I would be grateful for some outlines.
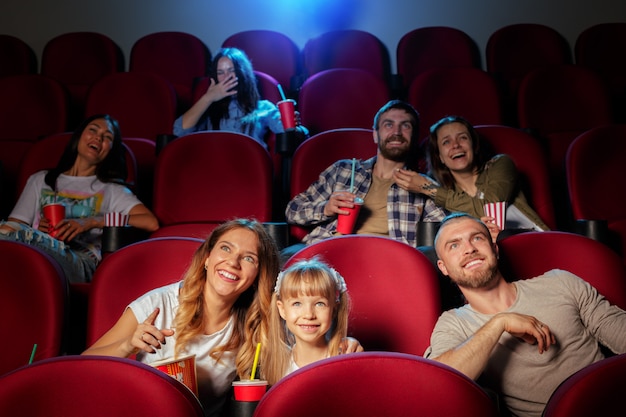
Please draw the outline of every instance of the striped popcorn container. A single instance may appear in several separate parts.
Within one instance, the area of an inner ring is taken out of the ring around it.
[[[114,212],[108,212],[110,213],[105,213],[104,220],[105,227],[122,227],[128,225],[128,220],[129,216],[125,214]]]
[[[486,203],[484,206],[484,210],[485,216],[487,216],[495,218],[495,221],[500,230],[504,230],[506,221],[506,202],[497,202],[493,203]]]

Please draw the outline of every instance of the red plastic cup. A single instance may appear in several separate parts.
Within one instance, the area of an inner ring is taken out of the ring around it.
[[[267,391],[268,382],[263,380],[253,379],[255,380],[245,380],[233,381],[232,383],[234,390],[234,397],[236,401],[243,401],[248,402],[259,401]]]
[[[56,230],[51,230],[58,225],[65,217],[65,206],[59,203],[52,203],[46,205],[42,207],[43,215],[48,221],[50,225],[50,230],[49,234],[53,237],[59,232]]]
[[[495,222],[501,231],[505,229],[506,217],[506,202],[496,202],[494,203],[486,203],[484,206],[484,210],[485,216],[487,216],[495,218]]]
[[[287,99],[279,102],[277,104],[279,111],[280,111],[281,121],[285,130],[293,129],[296,127],[295,106],[295,101],[291,99]]]
[[[338,214],[337,232],[343,235],[351,234],[352,233],[358,216],[363,203],[360,199],[354,201],[354,208],[342,207],[340,209],[349,211],[349,214]]]

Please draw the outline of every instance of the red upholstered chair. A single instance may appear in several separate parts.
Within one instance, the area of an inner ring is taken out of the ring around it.
[[[72,130],[86,115],[84,111],[89,88],[97,81],[104,76],[124,70],[124,58],[123,53],[119,45],[109,37],[103,34],[95,32],[69,32],[57,36],[49,40],[44,47],[41,59],[41,74],[48,76],[57,80],[67,89],[70,99],[70,116],[69,126]]]
[[[130,359],[99,356],[86,356],[72,355],[48,359],[19,369],[0,378],[0,408],[4,415],[23,416],[40,416],[52,413],[69,417],[76,417],[88,415],[94,417],[104,417],[113,415],[121,417],[128,417],[140,415],[165,415],[173,417],[204,417],[201,405],[190,389],[165,373],[150,366]]]
[[[562,65],[535,69],[524,78],[518,90],[518,118],[520,127],[529,131],[540,139],[547,154],[556,211],[571,217],[568,201],[568,193],[566,179],[566,154],[569,146],[577,136],[592,128],[613,123],[613,117],[608,90],[599,75],[587,68],[576,65]]]
[[[33,74],[37,73],[37,58],[34,51],[31,46],[18,37],[5,34],[0,34],[0,77],[23,74]]]
[[[384,82],[388,82],[390,75],[390,62],[389,53],[386,47],[379,38],[369,32],[353,29],[342,29],[329,31],[308,40],[302,50],[303,61],[305,73],[309,77],[322,71],[338,68],[348,68],[359,69],[369,72]]]
[[[27,152],[20,165],[18,176],[18,193],[21,193],[29,177],[38,171],[55,168],[72,135],[72,132],[65,132],[48,136],[33,144]],[[126,180],[131,189],[136,185],[137,170],[136,160],[133,153],[128,146],[124,144],[126,151],[126,164],[128,173]]]
[[[543,140],[547,149],[551,174],[564,176],[566,150],[577,135],[594,127],[612,123],[613,119],[608,92],[604,83],[595,72],[583,67],[574,65],[562,65],[542,68],[534,70],[525,77],[520,85],[518,95],[518,112],[519,126],[532,132]]]
[[[352,300],[352,309],[349,320],[349,335],[357,338],[367,351],[377,350],[399,352],[422,355],[430,343],[430,335],[441,312],[441,299],[437,273],[427,257],[410,245],[385,237],[362,235],[347,235],[329,238],[307,246],[296,253],[286,262],[285,268],[299,259],[309,259],[316,256],[333,267],[345,278],[348,291]]]
[[[571,376],[560,385],[551,396],[543,413],[543,417],[585,417],[594,415],[606,417],[619,417],[623,415],[623,396],[626,391],[626,355],[622,354],[602,360],[586,367]]]
[[[107,113],[118,120],[123,137],[142,137],[156,141],[157,136],[163,134],[172,134],[174,121],[176,117],[177,100],[175,90],[171,83],[163,77],[156,74],[135,71],[116,73],[103,77],[93,85],[88,94],[85,114]]]
[[[302,124],[308,128],[312,135],[327,130],[339,128],[359,128],[372,129],[374,116],[377,112],[390,98],[388,87],[382,79],[364,70],[349,68],[341,68],[319,72],[306,79],[299,92],[298,105]]]
[[[66,337],[66,315],[68,304],[68,288],[66,278],[58,263],[47,254],[33,246],[12,241],[0,240],[0,304],[7,317],[4,328],[12,341],[3,348],[3,359],[0,363],[0,375],[4,374],[27,364],[35,344],[37,345],[34,357],[34,361],[50,358],[64,353]],[[1,405],[2,414],[7,412]]]
[[[280,83],[287,93],[291,90],[295,91],[300,86],[297,78],[301,75],[302,67],[300,49],[292,39],[283,33],[271,30],[247,30],[233,34],[224,40],[221,47],[234,47],[243,50],[251,61],[255,70],[269,75]]]
[[[0,78],[0,127],[0,163],[2,167],[2,179],[0,185],[3,197],[0,201],[0,218],[5,218],[17,199],[17,190],[16,185],[20,162],[33,143],[48,135],[66,131],[68,120],[68,97],[62,85],[53,79],[39,74],[23,74]]]
[[[148,239],[126,246],[108,255],[97,268],[94,274],[89,295],[87,322],[87,347],[92,344],[115,324],[129,303],[150,290],[181,280],[196,250],[202,243],[201,239],[178,237]]]
[[[419,73],[435,68],[466,67],[481,68],[480,54],[477,44],[468,34],[457,28],[442,26],[431,26],[414,29],[404,34],[396,46],[397,73],[402,79],[403,89],[407,89],[412,81]]]
[[[588,130],[577,137],[569,147],[567,155],[567,175],[573,214],[576,219],[601,219],[611,221],[626,218],[626,194],[618,192],[599,192],[597,188],[610,187],[617,181],[624,177],[624,170],[623,157],[626,153],[626,125],[613,124],[596,127]]]
[[[576,39],[574,51],[576,64],[596,71],[606,83],[611,97],[616,120],[621,123],[626,123],[626,22],[613,22],[609,23],[600,23],[589,27],[581,32]]]
[[[332,417],[355,416],[372,417],[376,416],[435,417],[463,416],[474,417],[495,417],[499,414],[494,404],[487,394],[473,381],[454,369],[440,363],[414,355],[391,352],[362,352],[337,356],[310,364],[288,375],[271,387],[259,403],[254,413],[254,417],[316,417],[321,416]]]
[[[163,31],[148,34],[136,40],[131,49],[129,65],[129,71],[146,72],[157,74],[168,80],[176,90],[179,111],[185,111],[192,105],[192,94],[194,82],[207,74],[211,59],[211,53],[209,49],[201,39],[189,33],[172,31]]]
[[[204,231],[208,225],[218,224],[235,217],[253,217],[261,222],[270,221],[272,214],[273,174],[270,154],[265,148],[251,137],[237,133],[221,131],[205,131],[183,136],[168,144],[158,155],[155,170],[153,202],[153,210],[163,229],[176,225],[194,223]],[[159,230],[162,237],[166,230]]]
[[[626,153],[626,124],[613,124],[593,128],[583,133],[574,140],[570,146],[566,158],[566,171],[570,203],[575,220],[601,220],[606,221],[610,233],[615,235],[607,237],[626,260],[626,197],[625,193],[611,191],[614,183],[624,177],[623,157]]]
[[[547,160],[540,142],[533,136],[526,132],[512,127],[500,125],[480,125],[474,127],[490,149],[495,153],[509,155],[517,167],[520,177],[524,194],[530,205],[551,230],[557,228],[552,194],[550,185]]]
[[[261,98],[270,101],[277,104],[282,98],[278,87],[279,83],[274,77],[266,73],[254,70],[257,81],[257,85]],[[275,152],[275,144],[276,138],[274,133],[270,132],[265,139],[274,163],[274,171],[277,176],[280,172],[280,165],[282,161],[281,155]],[[193,102],[195,103],[207,90],[210,83],[209,77],[203,77],[195,84],[193,95]]]
[[[299,145],[294,152],[291,163],[290,184],[290,198],[294,197],[301,192],[305,191],[311,184],[317,180],[321,172],[338,160],[356,158],[365,160],[375,156],[377,152],[377,145],[373,142],[373,129],[351,128],[328,130],[314,135]],[[301,240],[308,231],[304,228],[297,226],[291,226],[290,231],[295,240]]]
[[[552,269],[559,269],[566,270],[578,276],[588,282],[611,302],[626,310],[626,273],[622,261],[618,255],[605,245],[597,241],[577,234],[555,231],[530,232],[513,235],[500,240],[498,244],[500,251],[500,263],[504,276],[510,279],[526,279],[540,275]]]
[[[409,87],[407,100],[416,108],[420,115],[420,138],[425,139],[429,134],[430,126],[443,117],[450,115],[462,116],[474,125],[483,124],[502,124],[501,102],[499,93],[494,79],[486,72],[478,68],[462,67],[454,68],[438,68],[426,71],[415,77]]]
[[[135,194],[139,197],[141,201],[149,207],[152,207],[152,199],[154,179],[154,170],[156,163],[156,157],[157,149],[155,141],[151,139],[140,137],[123,137],[123,141],[126,146],[132,153],[135,159],[136,165],[136,185],[134,189]]]
[[[486,68],[497,82],[503,97],[503,103],[505,110],[505,119],[508,124],[517,125],[517,95],[519,87],[524,77],[534,69],[572,63],[571,50],[568,42],[562,34],[553,28],[542,24],[530,23],[520,23],[505,26],[498,29],[489,36],[485,50]]]

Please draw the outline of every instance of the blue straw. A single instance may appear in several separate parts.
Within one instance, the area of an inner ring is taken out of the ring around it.
[[[350,192],[353,193],[354,191],[354,180],[355,168],[356,158],[353,158],[352,161],[351,179],[350,184]]]
[[[283,90],[281,85],[279,84],[277,84],[278,89],[280,94],[282,98],[282,100],[286,100],[286,97]]]

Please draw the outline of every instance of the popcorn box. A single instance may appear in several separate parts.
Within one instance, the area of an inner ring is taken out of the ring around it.
[[[113,212],[108,212],[110,213],[105,213],[104,220],[105,227],[114,227],[127,226],[129,216],[121,213]]]
[[[506,202],[497,202],[493,203],[485,203],[484,208],[485,215],[495,218],[496,223],[501,230],[504,230],[506,221]]]
[[[177,358],[169,358],[154,362],[149,365],[169,375],[186,386],[198,397],[198,387],[196,370],[195,355],[190,355],[188,356],[184,356]]]

